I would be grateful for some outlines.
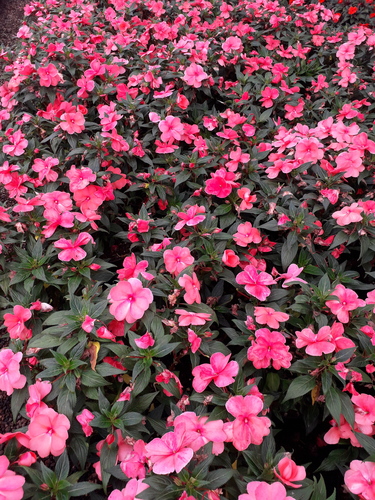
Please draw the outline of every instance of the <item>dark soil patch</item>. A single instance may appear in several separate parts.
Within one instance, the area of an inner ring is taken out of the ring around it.
[[[16,35],[22,23],[24,15],[24,7],[30,0],[0,0],[0,14],[1,18],[0,41],[0,45],[7,47],[11,47],[17,39]]]

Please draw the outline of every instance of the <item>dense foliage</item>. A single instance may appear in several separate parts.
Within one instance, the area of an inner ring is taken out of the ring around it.
[[[374,125],[375,113],[375,37],[371,2],[311,3],[307,1],[135,0],[45,0],[31,2],[25,9],[26,20],[18,33],[18,52],[1,51],[9,78],[0,87],[0,181],[6,202],[0,207],[2,332],[10,344],[0,351],[0,389],[9,394],[14,418],[21,414],[30,421],[27,427],[0,436],[6,454],[0,457],[0,497],[66,500],[72,497],[117,500],[156,499],[325,500],[343,497],[343,484],[354,498],[375,499],[375,399],[373,389],[375,366],[375,275]]]

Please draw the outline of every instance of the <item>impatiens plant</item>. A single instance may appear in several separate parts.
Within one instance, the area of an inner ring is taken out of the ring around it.
[[[0,498],[12,499],[175,500],[292,500],[373,499],[375,443],[375,307],[375,203],[374,199],[375,47],[374,7],[371,1],[240,0],[235,2],[163,0],[40,0],[27,4],[15,51],[0,50],[4,77],[0,86],[0,276],[3,347],[0,351],[0,389],[8,396],[15,427],[0,434],[5,456],[0,457]],[[17,429],[19,414],[26,425]]]

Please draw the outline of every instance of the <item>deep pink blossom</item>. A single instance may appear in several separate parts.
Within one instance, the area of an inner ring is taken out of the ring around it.
[[[222,420],[216,420],[208,421],[208,416],[198,416],[193,412],[185,412],[174,419],[174,426],[176,427],[183,424],[185,428],[185,436],[184,441],[186,445],[193,449],[193,451],[197,451],[208,443],[212,442],[217,444],[222,452],[224,447],[223,444],[228,437],[223,429],[224,424]],[[221,448],[219,445],[221,443]]]
[[[236,361],[229,361],[231,356],[230,354],[226,356],[218,351],[210,357],[210,364],[203,364],[195,367],[192,371],[193,377],[193,386],[194,390],[200,393],[204,391],[212,381],[218,387],[225,387],[234,382],[234,377],[236,377],[240,368]]]
[[[46,408],[48,406],[41,400],[45,397],[50,393],[52,389],[52,385],[50,381],[45,381],[37,380],[35,384],[29,386],[28,389],[29,393],[29,397],[26,404],[26,413],[29,418],[32,418],[35,413],[40,409]]]
[[[296,463],[288,456],[283,457],[277,465],[277,469],[274,467],[274,473],[277,478],[282,482],[288,486],[294,488],[299,488],[303,485],[298,485],[294,484],[294,481],[303,481],[306,477],[306,472],[305,467],[296,465]]]
[[[197,313],[181,309],[176,309],[174,312],[180,316],[178,319],[179,326],[187,326],[194,325],[196,326],[203,325],[211,319],[211,315],[207,313]]]
[[[358,495],[360,495],[363,500],[373,500],[375,497],[375,463],[357,460],[355,460],[350,463],[350,469],[345,472],[344,478],[345,484],[351,493]]]
[[[258,229],[254,228],[250,222],[246,222],[239,225],[236,233],[232,236],[237,245],[245,247],[249,244],[254,243],[259,243],[262,241],[262,237]]]
[[[184,75],[182,79],[186,84],[195,88],[200,88],[202,85],[202,81],[207,79],[210,76],[204,71],[202,66],[193,62],[192,64],[185,69]]]
[[[263,328],[256,331],[255,334],[256,339],[252,341],[252,345],[248,348],[247,355],[248,359],[252,362],[255,368],[266,368],[272,365],[277,370],[281,369],[281,367],[285,368],[289,368],[291,364],[292,356],[289,351],[289,347],[285,345],[286,339],[280,332],[267,330],[267,328]]]
[[[145,312],[149,307],[153,300],[153,295],[150,289],[146,288],[143,288],[141,281],[136,278],[131,278],[127,281],[121,281],[110,290],[108,297],[108,299],[111,304],[109,311],[118,321],[124,320],[128,323],[133,323],[138,319],[142,318]]]
[[[63,249],[63,251],[59,253],[58,258],[62,261],[68,261],[72,260],[77,261],[83,260],[87,254],[80,246],[90,243],[94,244],[94,240],[90,234],[86,232],[81,232],[78,236],[74,241],[61,238],[53,244],[56,248]]]
[[[181,277],[178,280],[179,285],[185,289],[184,300],[189,304],[197,303],[199,304],[201,303],[201,299],[199,291],[200,289],[200,283],[197,276],[194,271],[191,276],[185,274]]]
[[[190,227],[194,226],[205,220],[206,216],[198,214],[205,214],[205,207],[196,205],[193,205],[188,208],[186,212],[178,212],[177,215],[182,220],[177,223],[174,230],[180,230],[186,225]]]
[[[14,339],[18,339],[25,340],[30,339],[32,335],[32,331],[25,326],[25,322],[29,320],[32,315],[31,310],[20,305],[13,306],[13,314],[9,313],[4,314],[4,327],[5,325],[9,334],[10,338]]]
[[[189,248],[186,247],[174,246],[172,250],[165,250],[163,257],[166,268],[168,272],[174,275],[180,274],[184,269],[193,264],[195,259],[191,254]]]
[[[83,431],[86,437],[90,436],[93,432],[93,428],[89,425],[90,423],[95,417],[88,409],[84,409],[80,414],[76,416],[77,421],[81,424],[82,428]]]
[[[120,491],[120,490],[116,489],[109,495],[108,500],[141,500],[137,495],[148,488],[149,484],[143,483],[142,479],[131,479],[126,485],[126,487]]]
[[[255,307],[254,310],[255,319],[258,324],[265,324],[271,328],[279,328],[280,322],[284,322],[289,319],[289,315],[283,312],[277,311],[270,307]]]

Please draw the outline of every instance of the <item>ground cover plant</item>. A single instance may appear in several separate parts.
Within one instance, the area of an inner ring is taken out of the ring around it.
[[[302,1],[219,1],[45,0],[27,5],[25,22],[18,31],[19,50],[0,52],[8,78],[0,87],[0,182],[7,199],[0,209],[2,338],[10,340],[0,352],[0,389],[10,396],[14,419],[21,414],[29,424],[0,436],[5,452],[0,458],[0,498],[125,500],[148,499],[332,500],[336,498],[375,499],[375,398],[373,388],[375,365],[375,294],[374,105],[375,37],[371,2],[333,5]]]

